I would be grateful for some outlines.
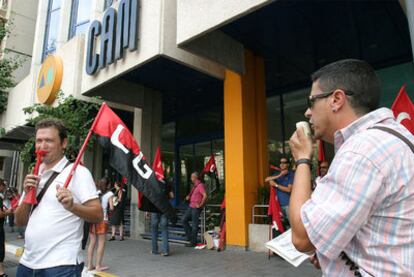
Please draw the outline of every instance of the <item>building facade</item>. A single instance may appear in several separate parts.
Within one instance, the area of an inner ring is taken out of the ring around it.
[[[99,96],[122,114],[147,158],[151,161],[157,147],[161,146],[167,174],[174,186],[175,195],[174,204],[179,207],[189,190],[189,176],[194,170],[201,171],[210,154],[215,153],[219,169],[219,180],[225,191],[227,224],[227,244],[236,247],[248,247],[249,235],[248,226],[252,221],[252,207],[259,202],[259,192],[269,171],[269,163],[275,164],[281,152],[288,152],[286,142],[295,128],[295,122],[302,120],[310,85],[309,76],[316,69],[332,61],[344,58],[362,58],[373,64],[383,82],[384,94],[382,105],[390,106],[400,86],[405,83],[414,93],[412,53],[409,19],[414,10],[403,1],[339,1],[205,0],[117,0],[41,0],[30,2],[38,8],[31,10],[36,18],[33,33],[23,36],[32,41],[30,65],[27,73],[10,92],[8,105],[1,121],[7,136],[22,130],[26,123],[26,116],[21,109],[39,102],[39,72],[48,55],[54,55],[61,62],[63,70],[60,88],[64,94],[88,101],[94,96]],[[137,209],[137,192],[133,189],[131,193],[131,236],[137,238],[144,231],[143,216]],[[97,148],[86,156],[86,165],[91,168],[97,179],[105,173],[105,163],[101,149]],[[19,47],[28,47],[29,43],[19,42]]]

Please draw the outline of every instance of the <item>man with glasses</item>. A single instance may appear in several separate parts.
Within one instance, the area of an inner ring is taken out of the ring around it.
[[[317,184],[321,179],[322,178],[326,175],[328,171],[329,165],[328,161],[322,161],[319,165],[319,174],[312,183],[312,190],[314,190],[316,188]]]
[[[290,194],[292,190],[294,176],[293,172],[289,170],[290,164],[288,157],[282,157],[280,160],[280,173],[274,174],[276,175],[268,177],[264,180],[267,182],[276,190],[278,199],[283,212],[285,218],[289,220],[289,215],[288,210],[289,208]]]
[[[290,138],[290,146],[297,165],[291,196],[290,217],[293,244],[299,251],[311,253],[316,250],[316,255],[311,260],[315,266],[321,266],[324,276],[413,276],[414,268],[414,155],[410,145],[414,138],[412,134],[394,119],[392,111],[386,108],[378,108],[380,100],[380,82],[374,70],[368,63],[358,60],[342,60],[325,66],[312,75],[312,87],[309,98],[309,106],[305,114],[314,130],[314,139],[320,139],[334,144],[335,156],[327,173],[318,183],[315,191],[311,193],[311,159],[313,152],[312,138],[306,135],[302,129],[298,129]]]

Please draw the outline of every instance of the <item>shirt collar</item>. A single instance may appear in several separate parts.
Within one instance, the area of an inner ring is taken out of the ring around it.
[[[388,119],[394,119],[393,113],[390,109],[386,108],[380,108],[369,113],[364,115],[353,122],[349,125],[342,129],[336,131],[334,135],[334,140],[335,152],[337,152],[344,142],[348,139],[353,135],[369,128],[373,126],[378,123]]]
[[[59,173],[61,173],[65,167],[66,163],[67,165],[68,160],[64,155],[61,160],[52,168],[47,171],[53,171]],[[40,166],[39,171],[40,172],[44,173],[43,171],[45,166],[43,162]]]

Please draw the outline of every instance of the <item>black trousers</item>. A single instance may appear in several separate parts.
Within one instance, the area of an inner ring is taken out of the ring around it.
[[[85,250],[87,243],[89,235],[90,223],[89,223],[85,221],[84,224],[83,232],[82,245],[82,250]]]
[[[4,222],[2,222],[0,228],[0,262],[2,263],[4,261],[5,255],[5,235],[4,226]]]

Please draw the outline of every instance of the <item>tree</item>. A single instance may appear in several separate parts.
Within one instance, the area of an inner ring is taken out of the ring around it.
[[[5,58],[4,53],[0,53],[1,58],[0,61],[0,113],[4,112],[7,106],[8,90],[15,85],[13,79],[13,72],[22,64],[22,60],[15,58]],[[9,29],[9,25],[3,22],[0,22],[0,42],[2,42],[4,38],[8,36],[10,32]]]
[[[99,108],[99,104],[83,101],[70,96],[63,98],[63,94],[60,92],[57,97],[58,105],[54,107],[42,104],[34,104],[33,106],[25,108],[24,113],[37,116],[31,117],[27,120],[28,126],[35,126],[37,122],[45,118],[51,117],[61,119],[64,123],[68,131],[68,144],[65,154],[69,157],[76,156],[89,130]],[[34,138],[31,138],[24,146],[21,152],[21,159],[25,164],[29,164],[34,161]],[[88,144],[92,146],[93,140],[93,136]]]

